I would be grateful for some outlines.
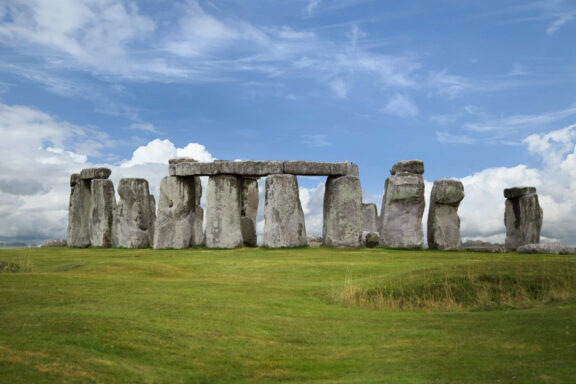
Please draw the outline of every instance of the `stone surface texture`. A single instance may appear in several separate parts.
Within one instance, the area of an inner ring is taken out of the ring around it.
[[[242,232],[244,240],[244,244],[247,246],[256,246],[256,220],[259,202],[259,192],[258,179],[254,178],[242,177],[242,189],[241,202]],[[252,228],[248,227],[251,223]],[[245,217],[249,220],[244,220]]]
[[[207,190],[205,247],[210,248],[233,248],[242,246],[243,242],[241,227],[241,177],[230,175],[216,175],[209,178]]]
[[[306,245],[306,233],[304,215],[299,197],[299,192],[297,179],[296,175],[280,174],[275,175],[271,175],[266,178],[264,215],[265,219],[263,246],[273,248],[297,247]]]
[[[374,248],[378,246],[380,241],[379,242],[380,238],[379,233],[373,232],[366,234],[365,239],[365,246],[368,248]]]
[[[71,191],[69,203],[69,212],[67,234],[67,243],[69,247],[78,247],[82,248],[90,246],[90,217],[91,193],[90,180],[81,179],[80,174],[73,174],[71,177]]]
[[[184,249],[198,245],[201,240],[198,236],[196,226],[197,216],[197,207],[199,203],[200,196],[197,196],[197,183],[200,184],[200,177],[182,177],[168,176],[163,178],[161,182],[157,216],[154,231],[154,249]]]
[[[113,247],[136,248],[147,248],[151,246],[153,242],[153,238],[155,215],[155,203],[149,192],[149,187],[148,183],[145,179],[137,178],[124,178],[120,180],[118,187],[118,193],[120,198],[115,211],[114,218],[113,243]]]
[[[112,180],[106,179],[93,179],[91,182],[91,197],[90,230],[91,246],[96,247],[110,248],[112,245],[112,240],[114,213],[116,206],[114,186]]]
[[[543,217],[543,212],[538,200],[538,196],[534,187],[516,187],[504,190],[504,196],[512,196],[506,199],[504,220],[506,228],[506,238],[505,245],[507,250],[512,251],[523,245],[539,243]]]
[[[419,160],[411,160],[398,163],[391,168],[392,176],[387,179],[385,185],[385,191],[382,202],[382,208],[380,234],[380,244],[385,247],[394,248],[413,249],[420,248],[423,243],[422,217],[425,209],[424,188],[424,181],[421,173],[423,166]],[[408,173],[407,170],[413,170],[417,173]]]
[[[80,178],[83,179],[87,180],[96,179],[108,179],[111,173],[111,170],[107,168],[90,168],[88,169],[82,169],[80,174]]]
[[[566,245],[559,243],[538,243],[534,244],[526,244],[518,247],[516,250],[517,253],[532,254],[532,253],[553,254],[575,254],[576,252],[575,248],[566,246]]]
[[[41,247],[66,247],[67,245],[67,241],[64,239],[51,239],[47,240],[44,240],[40,246]]]
[[[379,232],[378,227],[378,215],[377,208],[376,204],[370,203],[362,203],[363,228],[363,232]]]
[[[439,179],[434,182],[430,198],[430,203],[428,219],[428,228],[427,232],[428,244],[429,249],[448,250],[457,250],[461,248],[460,224],[460,220],[458,216],[458,207],[464,196],[464,188],[462,183],[458,180],[444,179]]]
[[[357,247],[361,245],[363,221],[362,210],[362,194],[359,177],[354,176],[332,176],[327,179],[325,187],[324,201],[323,224],[323,237],[324,245],[332,247]]]
[[[243,244],[248,247],[257,247],[257,235],[255,226],[253,220],[246,216],[241,216],[241,233],[242,231]]]

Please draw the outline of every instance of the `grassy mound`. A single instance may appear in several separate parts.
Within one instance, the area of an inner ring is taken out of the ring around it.
[[[522,309],[544,304],[572,300],[576,298],[576,263],[555,261],[539,262],[521,261],[480,263],[460,266],[453,266],[415,271],[409,274],[398,276],[380,283],[356,283],[347,277],[344,286],[334,290],[332,294],[333,300],[342,305],[384,310],[425,310],[448,311],[509,309]]]

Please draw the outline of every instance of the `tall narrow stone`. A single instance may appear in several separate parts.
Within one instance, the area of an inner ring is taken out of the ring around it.
[[[91,182],[91,206],[90,223],[91,245],[97,247],[110,248],[112,245],[114,211],[116,206],[114,186],[112,181],[108,179],[93,179]]]
[[[149,192],[149,187],[148,183],[145,179],[135,178],[124,178],[120,180],[118,187],[118,192],[120,199],[115,211],[114,218],[113,244],[115,247],[134,248],[146,248],[152,245],[153,239],[153,231],[155,216],[155,202]]]
[[[157,217],[154,230],[154,249],[185,249],[196,245],[202,240],[198,236],[196,225],[197,225],[197,201],[200,202],[196,195],[197,191],[196,183],[200,183],[199,177],[185,177],[167,176],[162,179],[160,189],[160,194]]]
[[[370,203],[362,203],[363,228],[363,232],[371,233],[375,232],[379,232],[378,229],[378,216],[376,204]]]
[[[259,201],[259,196],[258,179],[254,178],[248,178],[244,177],[242,180],[242,205],[241,209],[242,225],[241,224],[244,245],[249,246],[257,246],[256,229],[256,219]]]
[[[304,219],[304,215],[299,197],[299,192],[297,178],[295,175],[283,174],[270,175],[266,178],[265,201],[265,215],[264,238],[263,245],[270,248],[295,247],[306,245],[306,232]]]
[[[90,180],[82,179],[79,174],[72,174],[70,181],[71,191],[69,203],[69,211],[67,235],[67,243],[69,247],[90,247],[90,204],[91,206]]]
[[[362,193],[359,178],[355,176],[329,176],[325,186],[323,221],[323,241],[324,245],[332,247],[357,247],[361,245],[363,224],[362,205]]]
[[[461,248],[460,221],[457,211],[460,203],[464,197],[464,188],[461,182],[457,180],[445,179],[439,179],[435,181],[431,192],[427,231],[428,245],[430,249],[447,250],[457,250]]]
[[[543,211],[539,204],[538,197],[535,187],[515,187],[504,190],[504,195],[507,199],[505,205],[505,214],[506,238],[505,245],[507,250],[515,250],[522,245],[539,243],[543,217]]]
[[[241,181],[240,177],[232,175],[216,175],[209,178],[207,191],[206,214],[206,222],[205,245],[209,248],[233,248],[242,246],[243,242],[241,227]]]
[[[423,237],[422,218],[425,208],[423,172],[425,171],[422,160],[407,160],[395,164],[390,171],[392,176],[387,179],[382,204],[380,236],[380,244],[386,247],[412,249],[421,247],[423,243]]]

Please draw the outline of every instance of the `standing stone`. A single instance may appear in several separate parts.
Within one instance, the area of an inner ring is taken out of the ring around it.
[[[370,233],[374,232],[378,232],[378,217],[376,204],[370,203],[362,203],[363,228],[363,232],[367,232]]]
[[[97,247],[110,248],[112,245],[112,240],[114,211],[116,206],[114,186],[112,181],[108,179],[95,179],[91,181],[91,216],[90,223],[91,245]]]
[[[153,228],[155,217],[154,207],[155,203],[149,192],[149,187],[148,183],[145,179],[137,178],[124,178],[119,181],[118,192],[120,198],[114,216],[114,220],[113,243],[115,247],[134,248],[146,248],[153,244]]]
[[[306,245],[306,233],[304,215],[299,197],[299,192],[297,179],[296,175],[282,174],[271,175],[266,178],[265,201],[265,215],[264,238],[263,245],[270,248],[293,247],[297,247]]]
[[[205,244],[207,248],[233,248],[242,246],[243,242],[241,228],[241,181],[240,177],[232,175],[216,175],[209,178],[207,192],[206,215],[206,223]]]
[[[255,178],[242,178],[242,202],[241,213],[242,221],[241,225],[244,245],[253,247],[257,246],[256,225],[256,219],[259,201],[259,195],[258,180]]]
[[[361,245],[362,237],[363,217],[362,212],[362,193],[359,178],[355,176],[329,176],[325,186],[323,221],[323,239],[324,245],[332,247],[358,247]]]
[[[79,174],[72,174],[70,181],[71,191],[69,203],[69,213],[67,233],[67,243],[69,247],[90,247],[90,207],[91,203],[90,188],[91,180],[82,179]]]
[[[506,237],[505,246],[508,251],[512,251],[525,244],[534,244],[539,243],[543,217],[543,211],[539,204],[538,197],[535,187],[515,187],[504,190],[504,195],[507,199],[505,205],[505,215]]]
[[[167,176],[162,179],[160,189],[160,195],[158,207],[158,212],[154,230],[154,249],[185,249],[196,245],[202,240],[197,237],[196,219],[197,209],[196,183],[200,183],[199,177],[185,177]]]
[[[444,179],[439,179],[434,182],[431,194],[428,221],[428,232],[427,230],[428,245],[430,249],[447,250],[457,250],[461,248],[460,221],[457,211],[460,203],[464,197],[464,188],[462,183],[458,180]]]
[[[395,164],[390,171],[392,175],[386,180],[384,197],[383,195],[380,235],[380,242],[384,247],[411,249],[420,248],[423,243],[423,237],[422,218],[425,208],[423,172],[425,171],[422,160],[407,160]]]

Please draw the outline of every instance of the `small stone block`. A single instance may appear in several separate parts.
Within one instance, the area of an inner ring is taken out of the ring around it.
[[[424,173],[424,164],[422,160],[405,160],[396,163],[390,170],[391,175],[394,175],[398,173],[405,173],[420,174],[420,175]]]
[[[534,194],[536,193],[536,189],[535,187],[525,186],[518,186],[520,187],[515,187],[504,189],[504,194],[505,198],[511,199],[516,198],[527,195]]]
[[[83,179],[87,180],[96,179],[106,179],[110,176],[111,172],[111,170],[107,168],[91,168],[87,169],[83,169],[80,174],[80,178]]]

